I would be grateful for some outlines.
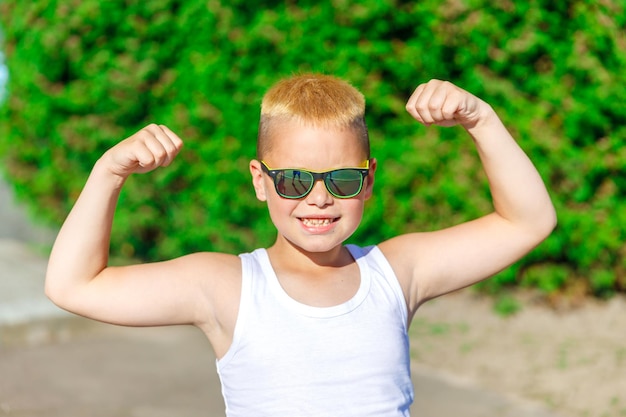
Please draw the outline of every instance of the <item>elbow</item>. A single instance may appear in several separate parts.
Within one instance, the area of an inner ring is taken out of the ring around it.
[[[541,208],[538,208],[525,214],[524,218],[519,220],[516,224],[521,237],[525,244],[530,249],[536,247],[549,237],[557,226],[557,214],[553,205],[550,203]]]
[[[552,233],[556,228],[558,224],[558,217],[556,211],[553,206],[552,211],[552,213],[550,226],[550,230],[548,234],[548,235]]]
[[[44,292],[45,296],[54,304],[62,309],[69,310],[69,297],[70,291],[58,282],[59,280],[55,279],[49,272],[45,277]]]
[[[45,295],[53,304],[59,308],[68,312],[76,314],[80,314],[78,306],[76,297],[72,298],[70,292],[58,287],[59,286],[53,286],[46,283],[44,290]]]
[[[46,275],[45,283],[44,288],[44,292],[47,298],[56,305],[62,308],[62,292],[57,286],[53,284],[51,279],[50,279],[49,275]]]
[[[549,237],[556,227],[558,222],[556,210],[552,204],[548,204],[550,205],[544,209],[539,216],[536,217],[534,222],[537,236],[538,240],[537,245],[543,241]]]
[[[558,223],[557,213],[555,208],[553,204],[550,204],[549,208],[546,215],[547,233],[546,237],[549,236],[556,227]]]

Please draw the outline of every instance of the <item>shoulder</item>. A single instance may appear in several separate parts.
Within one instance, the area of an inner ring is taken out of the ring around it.
[[[228,275],[230,272],[240,276],[241,266],[241,258],[237,255],[214,252],[197,252],[183,257],[188,267],[198,268],[199,267],[206,272],[221,273]]]
[[[203,281],[207,279],[211,280],[216,279],[236,279],[241,277],[241,259],[236,255],[213,252],[199,252],[187,255],[166,262],[180,274],[199,279]]]
[[[211,252],[198,252],[178,258],[175,262],[179,262],[181,266],[180,271],[191,279],[195,281],[194,287],[199,290],[203,307],[199,310],[204,311],[196,324],[209,334],[221,328],[220,334],[225,331],[227,335],[232,332],[237,315],[241,291],[242,273],[242,262],[240,257],[236,255]],[[210,340],[215,343],[214,337],[209,336]]]
[[[422,233],[411,233],[398,236],[385,241],[377,245],[381,252],[387,260],[394,272],[398,280],[410,309],[413,310],[420,304],[418,290],[423,288],[423,282],[419,282],[421,277],[429,275],[432,271],[432,261],[438,254],[442,255],[444,251],[443,242],[437,241],[438,232],[424,232]]]
[[[192,283],[188,286],[195,291],[199,291],[197,295],[203,299],[202,304],[213,309],[218,308],[212,312],[217,312],[230,304],[237,305],[241,286],[242,268],[241,259],[236,255],[212,252],[198,252],[168,261],[164,263],[172,274],[181,282]]]
[[[391,265],[399,278],[411,276],[417,264],[419,264],[424,252],[429,250],[428,247],[433,244],[427,233],[411,233],[398,236],[382,242],[376,245]]]

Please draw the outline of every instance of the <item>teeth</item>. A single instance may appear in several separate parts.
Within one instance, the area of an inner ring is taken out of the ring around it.
[[[315,227],[324,226],[328,225],[332,223],[332,219],[302,219],[302,222],[307,226],[311,226]]]

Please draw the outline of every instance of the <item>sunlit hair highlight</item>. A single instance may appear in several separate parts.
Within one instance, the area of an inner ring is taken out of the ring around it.
[[[336,77],[322,74],[307,73],[281,80],[268,90],[262,101],[261,108],[261,116],[257,141],[257,158],[261,159],[271,150],[272,127],[281,122],[296,122],[306,126],[347,128],[353,129],[358,138],[366,157],[370,156],[369,138],[364,117],[365,109],[365,99],[362,93],[347,82]]]

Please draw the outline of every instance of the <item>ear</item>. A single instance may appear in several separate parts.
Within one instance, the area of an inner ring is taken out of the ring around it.
[[[365,180],[365,183],[363,193],[364,199],[367,200],[372,196],[373,192],[373,188],[375,180],[375,173],[377,166],[377,160],[371,157],[369,167],[369,173]]]
[[[258,200],[263,201],[267,200],[265,187],[265,183],[263,179],[263,172],[261,167],[261,163],[256,159],[250,161],[249,165],[249,169],[252,177],[252,183],[255,190],[256,196]]]

